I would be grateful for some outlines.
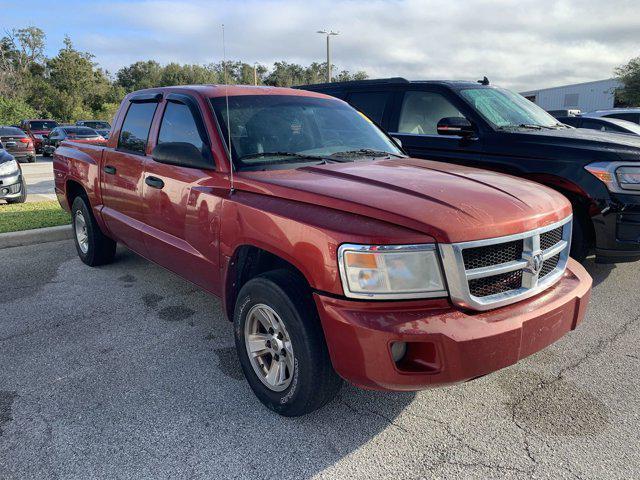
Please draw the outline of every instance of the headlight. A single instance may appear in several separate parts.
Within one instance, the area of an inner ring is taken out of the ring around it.
[[[623,166],[616,169],[616,174],[617,180],[621,188],[625,190],[640,190],[640,167]]]
[[[635,165],[624,162],[596,162],[586,166],[585,169],[605,184],[610,192],[616,193],[633,194],[640,194],[640,165]]]
[[[338,261],[345,296],[352,298],[395,299],[425,298],[446,296],[447,294],[436,248],[434,244],[393,246],[372,246],[344,244],[338,248]]]
[[[10,161],[2,163],[0,163],[0,175],[9,175],[16,174],[19,172],[19,168],[18,164],[16,160],[10,160]]]

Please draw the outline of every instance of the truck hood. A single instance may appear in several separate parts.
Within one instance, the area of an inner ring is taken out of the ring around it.
[[[238,173],[238,188],[357,214],[381,220],[430,235],[437,241],[446,243],[484,239],[515,234],[551,224],[567,217],[571,212],[571,205],[562,195],[539,184],[502,174],[473,168],[417,159],[395,159],[357,162],[304,167],[297,169]]]
[[[612,133],[586,129],[561,129],[556,130],[522,131],[513,133],[514,137],[509,139],[514,143],[526,149],[536,148],[541,146],[569,148],[575,150],[582,150],[584,159],[596,157],[603,153],[617,157],[624,160],[640,161],[640,136]]]

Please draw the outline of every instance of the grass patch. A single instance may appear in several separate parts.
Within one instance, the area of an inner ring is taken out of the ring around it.
[[[71,217],[67,212],[62,209],[57,201],[48,201],[46,202],[40,202],[17,204],[0,204],[0,233],[19,231],[47,227],[69,224],[71,223]]]

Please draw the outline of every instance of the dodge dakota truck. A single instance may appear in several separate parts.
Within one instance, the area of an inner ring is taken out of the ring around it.
[[[117,242],[221,298],[225,314],[233,321],[236,349],[245,377],[260,401],[281,415],[298,416],[319,408],[333,398],[344,379],[363,388],[386,390],[414,390],[473,379],[510,365],[558,340],[583,320],[593,282],[582,266],[569,257],[572,223],[571,205],[561,194],[526,180],[469,167],[408,158],[390,137],[345,102],[322,94],[282,88],[205,85],[151,89],[128,94],[115,117],[112,134],[105,147],[64,141],[54,152],[55,189],[62,206],[71,212],[78,256],[88,265],[97,266],[114,260]]]

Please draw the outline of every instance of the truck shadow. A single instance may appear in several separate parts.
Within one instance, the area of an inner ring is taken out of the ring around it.
[[[616,268],[616,264],[602,264],[596,263],[594,257],[589,257],[583,264],[583,265],[593,279],[593,287],[597,286],[608,278],[611,274]]]
[[[173,332],[161,347],[163,366],[154,379],[164,398],[163,405],[154,404],[153,423],[172,425],[171,438],[181,438],[183,442],[195,445],[192,474],[196,477],[208,476],[207,472],[215,472],[222,478],[310,478],[327,469],[389,429],[406,432],[397,417],[415,400],[415,392],[377,392],[361,390],[345,383],[336,398],[323,408],[304,417],[286,418],[271,412],[258,401],[244,378],[235,350],[231,323],[224,317],[218,300],[125,249],[120,249],[115,263],[103,268],[112,270],[122,286],[134,285],[124,293],[140,296],[140,302],[148,312],[157,335],[166,335],[165,329]],[[171,440],[160,436],[146,441],[162,441],[161,454],[170,463],[181,461],[180,448],[171,446]],[[143,403],[130,405],[132,415],[145,422],[136,426],[138,430],[162,433],[160,428],[146,423],[148,417],[141,413],[149,407]],[[186,365],[190,375],[177,374]],[[146,369],[143,358],[135,368]],[[125,450],[136,448],[129,443]],[[190,315],[179,314],[188,309]]]

